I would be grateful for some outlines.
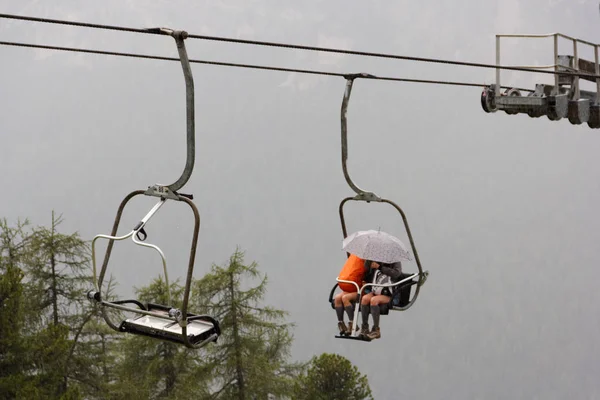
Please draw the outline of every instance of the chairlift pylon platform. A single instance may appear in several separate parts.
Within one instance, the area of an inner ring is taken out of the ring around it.
[[[503,111],[508,115],[525,114],[533,118],[545,116],[552,121],[556,121],[567,118],[571,124],[578,125],[586,123],[591,128],[596,129],[600,128],[600,78],[599,49],[600,45],[558,33],[543,35],[496,35],[496,65],[501,66],[501,59],[500,46],[501,38],[552,38],[554,42],[554,61],[552,65],[538,66],[514,66],[531,69],[547,69],[555,71],[553,84],[538,83],[533,89],[524,89],[501,84],[500,69],[496,69],[496,82],[484,88],[481,94],[481,105],[484,111],[488,113]],[[558,42],[561,38],[572,42],[572,54],[559,54]],[[594,54],[594,61],[579,57],[580,45],[592,47]],[[579,87],[582,80],[596,83],[596,91],[583,90]]]

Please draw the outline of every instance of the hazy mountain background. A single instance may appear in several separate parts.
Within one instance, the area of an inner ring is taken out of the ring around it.
[[[326,299],[344,260],[338,205],[351,192],[343,178],[340,157],[340,111],[344,79],[195,65],[197,160],[193,176],[182,192],[194,194],[202,219],[195,275],[200,278],[213,262],[224,263],[238,244],[270,279],[267,302],[289,311],[295,326],[294,358],[303,360],[326,351],[341,353],[366,372],[376,398],[594,399],[599,397],[600,313],[598,225],[600,133],[581,125],[481,111],[478,89],[357,80],[349,108],[349,170],[357,185],[397,202],[406,212],[422,263],[431,274],[416,305],[408,311],[382,318],[382,339],[369,344],[335,339],[336,319]],[[78,230],[86,240],[110,231],[119,202],[130,191],[177,180],[185,161],[185,101],[181,67],[176,63],[5,47],[0,47],[0,166],[4,196],[0,202],[0,214],[12,221],[28,217],[34,224],[49,225],[52,209],[65,215],[64,232]],[[495,33],[561,33],[596,42],[600,28],[597,2],[577,0],[389,2],[293,1],[20,1],[0,1],[0,12],[135,27],[168,26],[194,33],[448,59],[495,63]],[[494,70],[365,58],[194,40],[186,41],[190,58],[406,77],[493,83]],[[177,56],[171,38],[0,19],[0,40]],[[148,226],[149,242],[160,245],[167,255],[171,277],[184,277],[191,236],[191,214],[183,204],[168,203]],[[116,245],[111,270],[124,297],[147,283],[162,270],[156,254],[128,243]],[[380,228],[406,239],[399,214],[382,204],[350,204],[347,208],[349,230]],[[503,41],[503,63],[551,64],[552,39]],[[121,232],[131,228],[156,200],[140,197],[125,212]],[[503,82],[520,86],[552,81],[551,77],[518,72],[502,72]],[[561,52],[571,52],[570,43],[563,41]]]

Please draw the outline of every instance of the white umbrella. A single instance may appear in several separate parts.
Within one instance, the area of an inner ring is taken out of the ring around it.
[[[385,232],[372,230],[358,231],[348,236],[343,242],[343,249],[347,252],[355,255],[365,260],[369,260],[384,263],[393,263],[399,261],[411,261],[412,259],[409,251],[402,241],[394,236]]]

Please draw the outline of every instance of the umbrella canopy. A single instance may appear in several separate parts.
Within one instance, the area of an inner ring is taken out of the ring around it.
[[[408,249],[401,240],[392,235],[385,232],[372,230],[358,231],[348,236],[343,242],[343,248],[346,252],[354,254],[362,259],[385,263],[392,263],[400,261],[411,261],[412,259]]]

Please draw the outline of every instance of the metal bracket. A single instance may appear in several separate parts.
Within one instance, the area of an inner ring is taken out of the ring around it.
[[[89,291],[88,290],[87,297],[90,301],[94,301],[98,303],[102,301],[102,300],[100,292],[93,290]]]
[[[418,284],[419,287],[423,285],[426,281],[429,276],[429,271],[425,271],[420,275],[419,279]]]
[[[145,195],[150,196],[158,197],[162,199],[170,199],[174,200],[181,201],[184,197],[188,199],[193,200],[193,194],[185,194],[176,192],[171,190],[168,186],[158,185],[150,186],[144,193]]]
[[[371,192],[363,192],[361,193],[360,193],[354,197],[353,196],[353,200],[361,201],[365,201],[368,203],[372,201],[377,202],[382,202],[383,200],[382,198],[375,194]]]
[[[354,73],[352,74],[348,74],[344,75],[344,78],[347,80],[353,80],[357,78],[363,78],[372,79],[377,78],[376,76],[371,74],[365,73]]]
[[[144,193],[145,195],[168,199],[176,200],[180,200],[179,196],[175,193],[167,186],[157,185],[149,186],[147,190]]]
[[[183,319],[183,315],[181,310],[175,308],[171,308],[168,312],[168,315],[173,318],[179,323],[181,323]]]

